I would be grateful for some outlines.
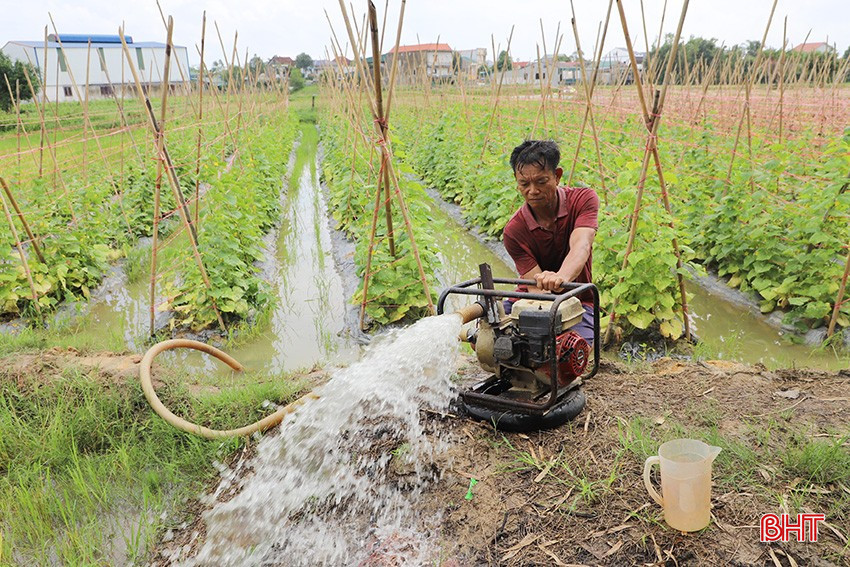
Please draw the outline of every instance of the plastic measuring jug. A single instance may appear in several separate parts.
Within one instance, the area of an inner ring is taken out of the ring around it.
[[[692,532],[705,528],[710,523],[710,506],[712,462],[720,452],[721,448],[708,445],[702,441],[690,439],[676,439],[660,445],[658,456],[651,456],[646,460],[644,468],[644,484],[651,497],[664,508],[664,518],[668,525],[676,530]],[[651,483],[650,477],[651,469],[654,464],[660,464],[662,496],[657,493]]]

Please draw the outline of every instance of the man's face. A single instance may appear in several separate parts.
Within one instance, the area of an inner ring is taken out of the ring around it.
[[[537,211],[556,207],[558,202],[557,193],[558,184],[563,174],[562,168],[558,167],[553,171],[535,164],[527,164],[517,168],[515,175],[519,190],[525,200],[533,210]]]

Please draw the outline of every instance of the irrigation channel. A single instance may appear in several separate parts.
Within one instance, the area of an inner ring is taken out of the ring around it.
[[[291,161],[290,173],[281,193],[282,217],[279,227],[266,238],[265,244],[273,260],[262,268],[272,283],[278,298],[265,329],[227,351],[249,369],[266,373],[276,373],[310,367],[318,363],[349,363],[359,358],[361,347],[351,334],[354,307],[346,299],[353,290],[347,289],[334,257],[334,247],[340,245],[341,237],[331,229],[324,195],[319,179],[318,136],[312,126],[305,125],[304,133]],[[706,346],[708,356],[776,367],[815,367],[827,369],[843,369],[847,363],[828,350],[818,350],[792,341],[787,333],[770,324],[751,308],[722,291],[723,285],[712,288],[691,284],[688,289],[694,296],[690,305],[696,331]],[[430,192],[435,201],[431,209],[441,265],[436,277],[441,288],[476,276],[478,263],[488,262],[496,277],[516,277],[505,251],[498,243],[486,245],[463,226],[456,207],[437,201],[437,192]],[[148,324],[148,282],[128,283],[121,269],[117,271],[95,295],[83,333],[102,333],[103,328],[121,334],[128,348],[141,351]],[[211,358],[194,351],[180,350],[161,354],[161,363],[178,366],[189,373],[227,373],[228,369]],[[646,355],[646,345],[635,344],[632,351]],[[350,289],[354,276],[347,274]]]

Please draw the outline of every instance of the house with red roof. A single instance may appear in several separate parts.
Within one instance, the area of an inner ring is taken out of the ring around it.
[[[832,46],[825,42],[815,42],[811,43],[806,43],[800,44],[796,46],[792,49],[793,52],[808,53],[825,53],[829,52],[833,50]]]

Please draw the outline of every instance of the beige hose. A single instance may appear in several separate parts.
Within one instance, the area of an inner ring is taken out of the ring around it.
[[[291,413],[309,399],[319,399],[318,395],[312,392],[308,393],[289,404],[280,408],[272,414],[252,424],[232,430],[214,430],[190,422],[174,414],[164,406],[154,391],[151,379],[151,366],[155,357],[163,351],[178,348],[190,348],[204,352],[217,358],[235,370],[240,371],[244,368],[240,363],[219,349],[198,341],[186,339],[173,339],[158,343],[149,349],[141,361],[140,370],[140,377],[142,388],[147,399],[154,411],[167,422],[177,428],[209,439],[238,436],[246,436],[258,431],[264,431],[280,423],[285,416]]]

